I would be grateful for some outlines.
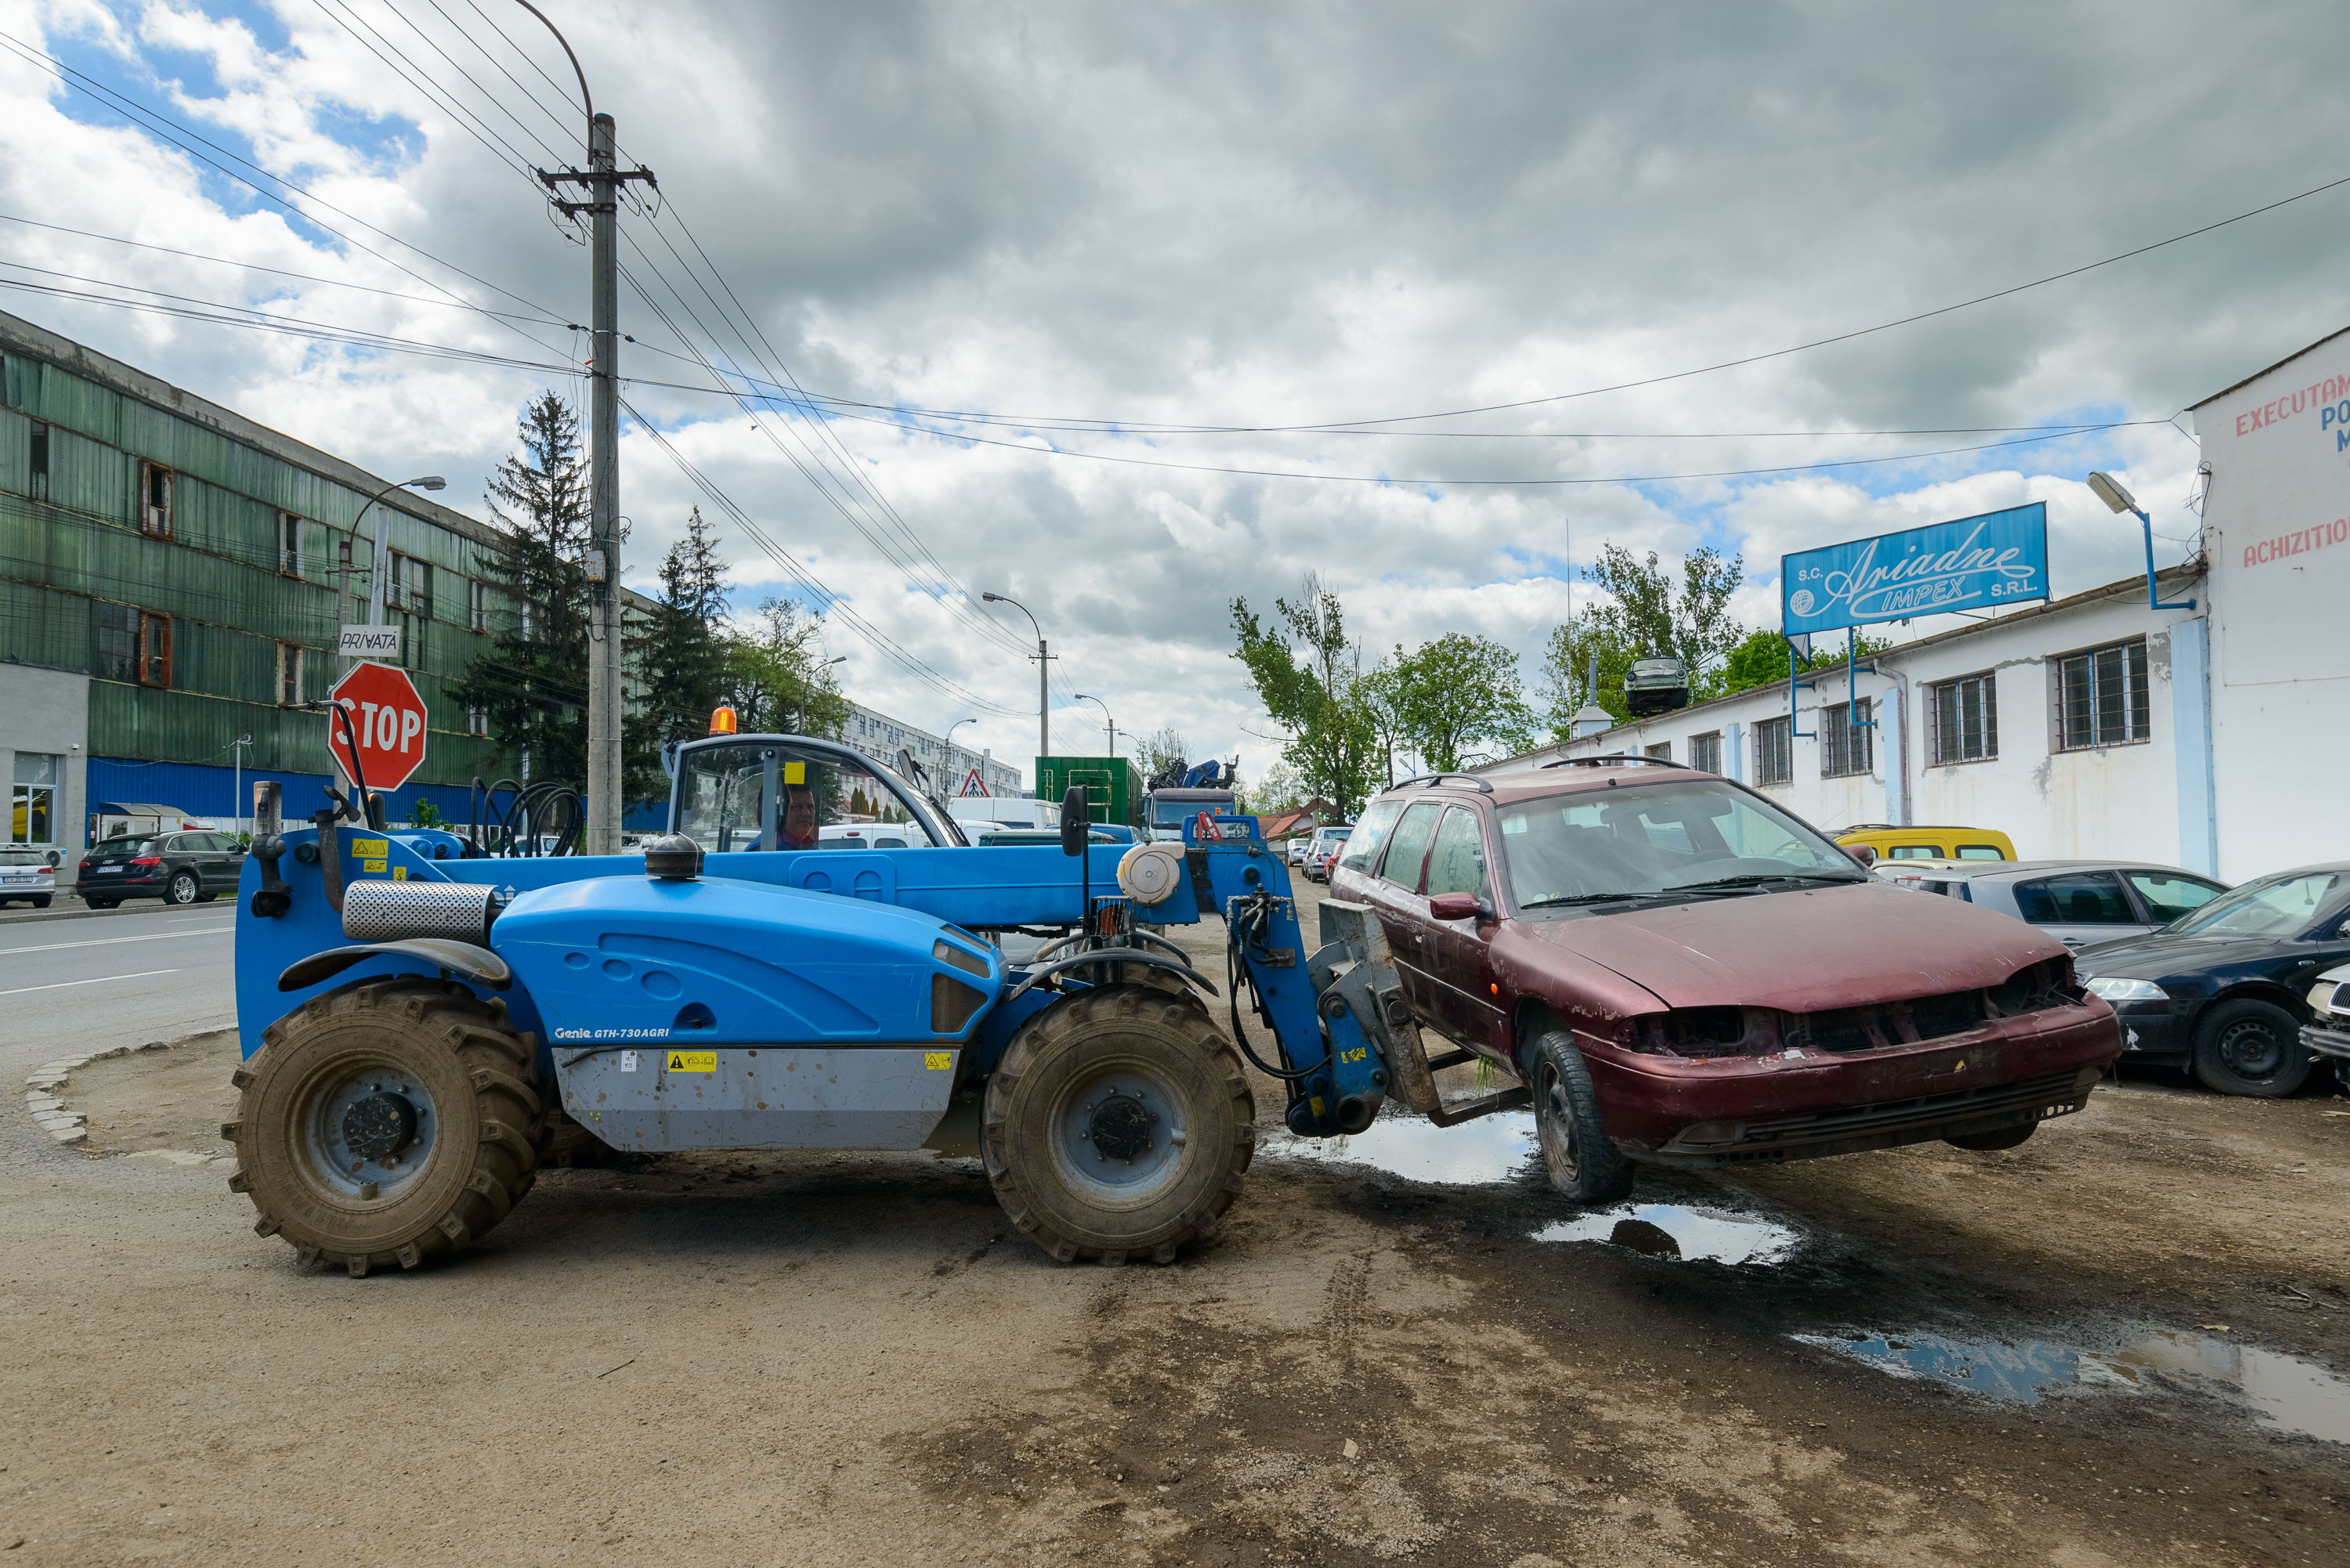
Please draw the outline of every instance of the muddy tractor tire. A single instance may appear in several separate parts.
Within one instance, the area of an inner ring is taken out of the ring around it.
[[[239,1167],[229,1186],[250,1196],[259,1214],[255,1232],[282,1237],[303,1261],[342,1265],[355,1278],[396,1263],[408,1270],[462,1251],[503,1219],[534,1182],[545,1131],[533,1037],[515,1032],[501,1003],[485,1002],[453,982],[407,976],[359,981],[315,999],[264,1033],[264,1047],[232,1075],[241,1093],[238,1119],[222,1129],[238,1148]]]
[[[1555,1027],[1535,1037],[1525,1049],[1525,1066],[1534,1102],[1538,1144],[1551,1184],[1562,1195],[1582,1205],[1617,1202],[1630,1193],[1634,1178],[1633,1167],[1607,1137],[1587,1066],[1568,1031]]]
[[[1255,1147],[1254,1099],[1238,1054],[1201,1005],[1144,985],[1125,985],[1086,991],[1039,1013],[1013,1038],[989,1083],[982,1117],[982,1161],[1014,1227],[1061,1262],[1086,1257],[1114,1264],[1136,1259],[1171,1262],[1184,1244],[1211,1236],[1222,1215],[1240,1191]]]

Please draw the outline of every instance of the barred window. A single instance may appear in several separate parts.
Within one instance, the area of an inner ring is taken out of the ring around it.
[[[1873,769],[1873,729],[1868,724],[1873,716],[1873,700],[1864,698],[1852,704],[1836,704],[1821,710],[1822,777],[1833,777],[1869,774]]]
[[[1719,774],[1722,772],[1722,734],[1717,731],[1691,737],[1690,742],[1690,765],[1698,770]]]
[[[1781,717],[1758,722],[1755,726],[1757,783],[1763,784],[1787,784],[1792,778],[1791,729],[1788,718]]]
[[[1646,746],[1643,753],[1648,757],[1669,761],[1671,760],[1671,745],[1669,741]]]
[[[1999,750],[1995,681],[1990,671],[1929,686],[1933,763],[1942,764],[1996,759]]]
[[[2060,750],[2080,750],[2147,741],[2149,735],[2150,709],[2145,642],[2141,638],[2126,642],[2064,657],[2059,660]]]

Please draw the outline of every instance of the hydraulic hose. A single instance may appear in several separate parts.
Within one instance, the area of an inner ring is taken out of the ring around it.
[[[1330,1053],[1326,1047],[1324,1057],[1307,1067],[1293,1071],[1269,1065],[1251,1048],[1242,1020],[1238,1001],[1244,983],[1249,989],[1256,1012],[1273,1033],[1278,1049],[1285,1061],[1290,1054],[1260,991],[1256,989],[1243,956],[1244,948],[1267,917],[1271,896],[1261,889],[1256,895],[1235,907],[1228,919],[1227,945],[1229,999],[1234,1043],[1249,1062],[1268,1075],[1289,1084],[1304,1081],[1330,1064]]]

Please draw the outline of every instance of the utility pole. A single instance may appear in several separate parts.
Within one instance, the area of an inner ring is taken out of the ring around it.
[[[992,592],[983,592],[982,597],[984,602],[1001,602],[1014,605],[1031,619],[1033,628],[1036,630],[1038,653],[1031,657],[1039,664],[1039,739],[1037,753],[1040,757],[1050,754],[1048,718],[1049,702],[1048,681],[1049,663],[1054,657],[1049,654],[1046,642],[1032,612],[1024,605],[1004,596]]]
[[[590,368],[590,524],[588,546],[581,562],[589,604],[588,730],[587,753],[585,853],[616,855],[620,847],[622,702],[622,647],[619,514],[618,432],[617,211],[620,190],[632,180],[658,185],[650,170],[619,171],[614,117],[595,113],[584,73],[558,29],[546,23],[573,61],[589,118],[589,170],[536,171],[550,192],[572,182],[583,186],[586,202],[554,201],[567,218],[587,213],[590,225],[592,360]],[[546,23],[546,17],[526,0],[520,2]]]

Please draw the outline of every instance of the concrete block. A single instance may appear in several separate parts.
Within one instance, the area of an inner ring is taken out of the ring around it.
[[[26,1110],[36,1114],[44,1111],[60,1109],[63,1102],[55,1096],[40,1095],[28,1095],[26,1101]]]
[[[68,1146],[86,1142],[88,1134],[82,1127],[77,1125],[68,1128],[61,1129],[51,1129],[51,1136],[61,1144]]]

